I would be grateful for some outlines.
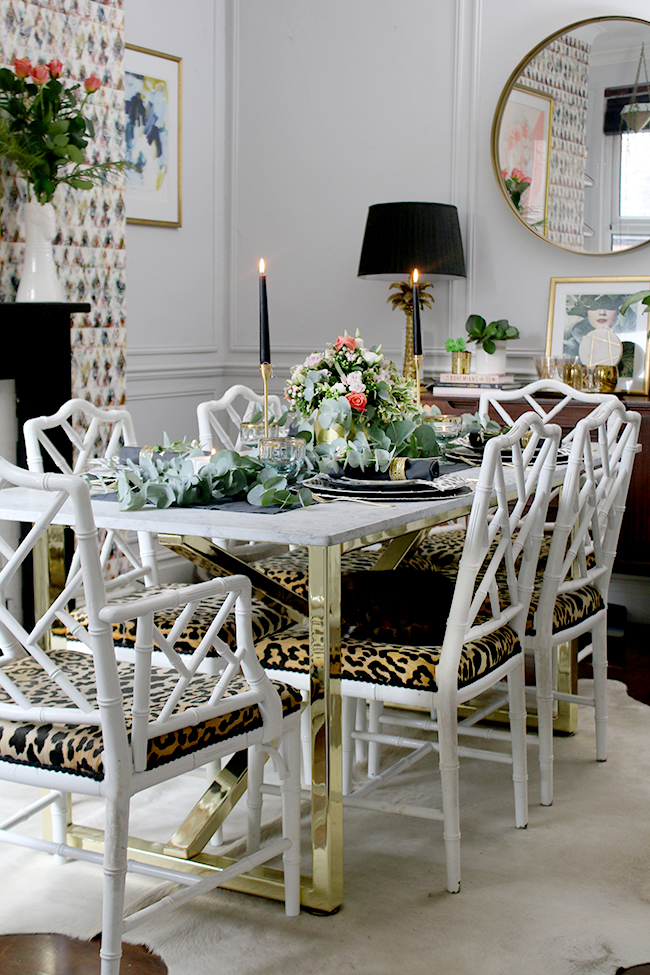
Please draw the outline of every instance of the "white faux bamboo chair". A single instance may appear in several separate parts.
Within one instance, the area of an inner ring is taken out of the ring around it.
[[[263,411],[263,395],[242,384],[232,385],[219,399],[203,402],[197,406],[197,416],[200,445],[206,452],[222,448],[239,451],[242,447],[240,428],[241,424],[256,412]],[[279,395],[269,394],[268,401],[270,414],[278,419],[282,414],[282,405]],[[227,430],[224,412],[231,422],[233,426]]]
[[[390,807],[395,811],[443,821],[447,864],[447,889],[453,893],[460,888],[460,832],[458,778],[458,754],[512,763],[515,798],[515,821],[518,828],[527,825],[527,788],[523,636],[555,469],[560,427],[544,424],[534,412],[521,417],[509,432],[495,438],[486,447],[468,523],[466,539],[442,646],[410,646],[355,639],[353,633],[341,642],[344,762],[344,793],[350,791],[353,737],[412,750],[412,754],[350,794],[344,802],[363,808],[387,808],[367,798],[369,792],[434,750],[439,750],[443,811]],[[298,624],[258,643],[256,650],[266,671],[275,675],[308,675],[309,629]],[[393,709],[386,721],[438,734],[438,741],[370,732],[352,732],[357,698],[431,710],[431,717],[408,716],[396,718]],[[458,735],[484,736],[473,724],[505,702],[509,702],[511,732],[491,732],[492,739],[510,741],[511,755],[486,749],[458,748]],[[496,695],[489,708],[459,724],[456,711],[462,703],[507,680],[507,693]],[[515,470],[514,497],[509,497],[501,449],[510,449]],[[432,607],[436,597],[436,573],[430,573]],[[531,438],[524,450],[521,446],[521,438],[530,432]]]
[[[80,567],[63,592],[28,632],[0,600],[0,778],[50,791],[1,825],[0,840],[70,858],[104,863],[104,888],[101,957],[101,975],[118,975],[123,935],[152,913],[183,903],[282,853],[284,864],[286,914],[299,913],[299,696],[286,687],[271,683],[255,656],[250,623],[250,583],[242,576],[214,580],[125,603],[107,603],[88,487],[79,475],[28,473],[0,459],[2,486],[47,491],[47,509],[15,551],[1,538],[0,596],[65,502],[72,506]],[[216,873],[197,880],[185,872],[126,861],[130,799],[135,793],[244,748],[253,756],[260,749],[271,755],[281,776],[283,799],[283,837]],[[182,625],[187,625],[203,597],[221,594],[225,600],[195,653],[189,659],[176,653],[174,632],[165,639],[154,625],[153,612],[170,607],[182,608]],[[106,808],[103,856],[67,844],[66,792],[102,796]],[[170,894],[166,883],[162,902],[123,918],[126,870],[133,870],[179,884],[181,889]],[[75,631],[91,653],[41,649],[38,643],[56,617]],[[136,664],[118,663],[113,649],[112,626],[135,617],[138,623]],[[12,828],[50,804],[53,808],[53,841],[21,835]],[[81,627],[63,608],[67,597],[82,584],[88,609],[88,628]],[[222,656],[223,668],[217,677],[198,672],[201,660],[210,649]],[[236,646],[230,649],[217,635],[226,616],[236,614]],[[168,656],[169,669],[165,672],[152,668],[151,653],[155,644]],[[279,740],[283,758],[275,748]]]
[[[29,470],[43,472],[46,455],[64,473],[81,473],[93,459],[117,457],[122,444],[129,446],[138,445],[132,418],[127,409],[101,409],[82,399],[70,399],[55,414],[31,419],[23,425]],[[105,569],[114,541],[127,558],[131,568],[105,581],[107,591],[120,593],[121,598],[138,598],[145,593],[152,595],[169,587],[160,586],[154,545],[150,533],[138,532],[139,555],[123,535],[111,531],[106,534],[101,551],[101,564]],[[271,605],[252,599],[252,624],[255,640],[291,622],[292,617],[277,604]],[[194,625],[182,636],[178,634],[178,647],[181,652],[193,653],[219,607],[219,599],[210,597],[203,601],[194,618]],[[133,661],[135,654],[135,627],[123,623],[115,624],[114,633],[116,651],[120,659]],[[71,466],[52,439],[52,434],[60,430],[72,445],[76,454]],[[170,610],[157,612],[155,623],[167,635],[175,625],[177,613]],[[219,654],[209,654],[200,667],[207,672],[216,672],[222,667]],[[168,663],[163,653],[155,649],[153,659],[156,665],[166,667]],[[83,599],[74,614],[78,620],[86,621]],[[234,640],[234,628],[226,622],[223,637]],[[73,576],[78,566],[78,556],[74,557],[69,573]],[[124,594],[133,588],[133,597]]]
[[[572,430],[571,449],[554,523],[548,555],[542,578],[538,579],[524,640],[525,649],[535,654],[536,688],[528,688],[537,698],[540,771],[542,804],[551,805],[553,798],[553,700],[593,706],[595,710],[597,760],[605,761],[607,753],[607,610],[608,592],[635,455],[638,450],[640,414],[627,411],[619,401],[601,404]],[[594,697],[561,692],[554,688],[554,647],[588,633],[592,642],[578,652],[578,662],[592,654]]]
[[[44,473],[46,455],[63,473],[80,473],[86,470],[90,462],[96,459],[118,457],[121,446],[135,446],[137,442],[132,417],[126,409],[102,409],[83,399],[73,398],[64,403],[55,414],[28,419],[23,427],[28,469],[32,471]],[[159,581],[158,569],[153,541],[150,532],[137,533],[138,551],[134,550],[122,533],[108,531],[104,538],[100,558],[104,569],[115,545],[132,567],[113,581],[107,581],[107,589],[124,588],[135,582],[157,585]],[[72,464],[68,461],[52,438],[52,434],[59,431],[71,443],[73,452]]]
[[[197,407],[197,419],[200,446],[207,453],[223,448],[240,452],[243,448],[240,430],[242,423],[257,412],[263,411],[263,394],[259,394],[243,384],[232,385],[219,399],[202,402]],[[288,546],[275,543],[253,542],[222,538],[213,541],[222,548],[246,562],[287,552]],[[279,418],[282,414],[282,406],[280,398],[276,395],[270,394],[268,398],[269,412],[273,417]],[[226,417],[230,419],[231,425],[228,429]]]

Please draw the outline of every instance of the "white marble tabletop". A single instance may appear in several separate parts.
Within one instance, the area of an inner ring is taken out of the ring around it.
[[[330,546],[410,524],[423,521],[433,525],[467,513],[472,504],[473,492],[463,496],[430,501],[413,501],[378,505],[349,501],[320,503],[275,514],[240,511],[227,511],[227,507],[214,509],[172,507],[165,509],[147,508],[132,512],[121,512],[116,501],[101,500],[101,496],[93,496],[93,512],[98,527],[122,530],[203,536],[208,538],[223,537],[240,540],[282,542],[290,544],[314,546]],[[0,521],[35,521],[53,497],[43,492],[18,488],[0,489]],[[71,524],[71,506],[66,502],[53,521],[58,524]],[[475,475],[473,470],[468,477]]]

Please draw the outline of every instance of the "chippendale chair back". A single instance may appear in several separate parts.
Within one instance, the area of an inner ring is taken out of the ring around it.
[[[257,412],[263,413],[264,396],[241,384],[237,384],[230,387],[219,399],[203,402],[197,408],[197,416],[200,445],[207,452],[224,447],[231,450],[240,451],[242,446],[240,430],[241,423]],[[272,417],[279,418],[282,414],[282,404],[279,396],[271,394],[268,396],[269,412]],[[228,417],[234,428],[234,436],[232,428],[227,428],[224,414]]]
[[[0,458],[1,486],[45,493],[45,510],[15,550],[0,536],[0,779],[51,790],[48,796],[12,818],[0,832],[0,841],[25,845],[69,858],[96,859],[95,855],[67,843],[66,793],[94,795],[105,801],[104,890],[101,956],[101,975],[118,975],[122,935],[152,913],[150,906],[123,919],[125,874],[129,868],[180,885],[180,890],[167,895],[153,910],[163,910],[205,892],[282,853],[284,860],[287,915],[299,912],[299,694],[268,680],[256,657],[251,630],[250,582],[244,577],[234,576],[162,592],[133,601],[107,601],[88,486],[81,477],[71,474],[25,472]],[[243,749],[270,753],[280,775],[283,795],[283,838],[196,882],[183,871],[126,862],[130,799],[135,793]],[[79,562],[74,575],[29,631],[5,604],[3,592],[63,508],[74,526]],[[194,652],[190,656],[177,653],[175,638],[189,625],[202,599],[219,594],[225,598]],[[11,828],[50,803],[55,809],[52,841],[22,836]],[[44,650],[40,641],[56,618],[75,631],[75,637],[85,645],[85,653],[64,649]],[[115,623],[137,620],[135,662],[117,661],[112,634]],[[82,626],[66,611],[67,600],[82,586],[89,624]],[[154,612],[178,607],[179,625],[165,637],[154,624]],[[223,665],[216,676],[200,672],[201,663],[209,653],[218,653]],[[218,635],[229,616],[235,613],[235,645],[227,645]],[[154,645],[167,657],[168,667],[164,672],[151,664]]]
[[[45,471],[45,457],[49,457],[62,473],[81,473],[87,470],[94,460],[117,458],[122,446],[137,446],[137,441],[132,417],[126,409],[102,409],[83,399],[73,398],[64,403],[55,414],[33,418],[26,421],[23,428],[28,468],[36,473]],[[125,560],[127,568],[108,584],[110,588],[123,588],[135,582],[142,581],[149,585],[158,585],[158,569],[152,535],[147,532],[137,532],[138,550],[136,552],[123,533],[108,531],[102,544],[101,563],[105,569],[115,545]],[[69,461],[58,445],[62,434],[72,446],[72,462]],[[55,442],[52,437],[53,431],[60,435]]]

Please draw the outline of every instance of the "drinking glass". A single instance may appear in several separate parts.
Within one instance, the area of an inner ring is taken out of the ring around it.
[[[457,438],[461,432],[462,424],[462,417],[457,415],[435,414],[423,415],[422,421],[431,424],[434,430],[440,448],[439,465],[444,466],[452,464],[452,461],[447,460],[446,451],[446,441],[450,441]]]
[[[248,448],[255,447],[265,435],[265,425],[263,421],[255,422],[245,421],[240,424],[240,441],[242,446]],[[273,423],[269,423],[269,436],[274,438],[280,435],[278,426]]]
[[[274,467],[278,473],[290,478],[295,477],[303,464],[305,453],[305,442],[302,438],[286,437],[264,437],[259,440],[259,458],[267,465]]]

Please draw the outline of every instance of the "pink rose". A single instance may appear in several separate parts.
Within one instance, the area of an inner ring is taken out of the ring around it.
[[[337,351],[338,350],[344,347],[352,351],[356,350],[356,341],[354,337],[345,335],[347,336],[339,336],[336,341],[334,347]]]
[[[38,64],[31,69],[30,75],[34,83],[40,85],[44,84],[49,80],[50,74],[47,65],[43,64]]]
[[[101,85],[101,81],[95,74],[91,74],[84,82],[84,86],[87,92],[91,93],[96,91],[100,89]]]
[[[347,394],[345,398],[347,399],[350,404],[351,408],[357,410],[358,412],[362,412],[366,410],[367,402],[367,398],[365,394],[361,392],[355,391]]]
[[[63,69],[63,64],[59,60],[53,59],[47,65],[51,77],[55,79],[61,76]]]
[[[508,175],[508,173],[507,169],[502,169],[501,172],[503,178],[506,179]]]
[[[31,73],[31,61],[27,58],[14,58],[14,69],[18,78],[25,78]]]
[[[517,180],[521,182],[526,182],[530,183],[530,178],[525,175],[521,170],[514,168],[512,171],[512,177]]]

